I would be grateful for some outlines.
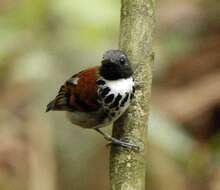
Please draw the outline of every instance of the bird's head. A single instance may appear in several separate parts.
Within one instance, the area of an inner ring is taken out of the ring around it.
[[[101,67],[100,68],[100,75],[104,78],[108,80],[112,80],[125,79],[131,77],[133,73],[133,71],[130,64],[128,59],[126,55],[123,51],[119,50],[109,50],[104,53]]]

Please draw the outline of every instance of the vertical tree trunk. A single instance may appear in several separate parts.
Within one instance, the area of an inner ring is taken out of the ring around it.
[[[152,66],[154,58],[154,54],[152,48],[152,36],[154,25],[154,0],[122,0],[120,35],[120,48],[127,53],[128,57],[134,68],[136,68],[135,75],[135,80],[142,83],[143,81],[143,87],[139,90],[136,91],[135,99],[129,109],[128,112],[115,123],[113,129],[113,136],[119,139],[134,143],[140,147],[140,151],[129,150],[118,146],[112,146],[110,157],[110,174],[111,190],[145,190],[145,178],[146,172],[145,159],[145,142],[147,131],[146,132],[149,112],[149,103],[151,91],[152,73]]]

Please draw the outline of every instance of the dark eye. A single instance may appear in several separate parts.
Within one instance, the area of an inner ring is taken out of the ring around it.
[[[119,58],[121,59],[119,60],[121,64],[125,64],[126,61],[125,58],[121,57],[123,58]]]

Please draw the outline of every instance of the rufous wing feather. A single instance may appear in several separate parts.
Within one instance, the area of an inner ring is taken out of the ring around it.
[[[53,100],[47,105],[46,112],[50,111],[51,110],[66,110],[66,111],[71,109],[71,107],[70,107],[68,102],[69,102],[70,97],[71,93],[70,95],[70,89],[65,85],[67,84],[63,85],[62,85],[59,91],[57,96],[56,96],[54,100]]]
[[[81,72],[75,75],[68,80],[66,82],[64,85],[62,85],[57,95],[54,100],[50,102],[47,106],[46,111],[47,112],[51,110],[64,111],[83,111],[81,112],[96,111],[100,106],[100,105],[97,100],[98,96],[97,95],[97,87],[96,82],[98,75],[98,67],[95,67],[90,69]]]

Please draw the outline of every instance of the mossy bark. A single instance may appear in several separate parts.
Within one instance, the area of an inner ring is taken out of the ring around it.
[[[154,27],[154,0],[122,0],[120,32],[120,47],[128,56],[130,61],[135,69],[135,80],[143,85],[141,89],[136,91],[134,100],[128,111],[113,125],[113,136],[119,139],[134,143],[140,147],[140,151],[131,150],[117,146],[112,146],[110,156],[110,176],[111,190],[145,190],[146,161],[145,154],[146,149],[145,144],[149,111],[152,77],[152,66],[154,59],[154,54],[152,48],[152,35]]]

